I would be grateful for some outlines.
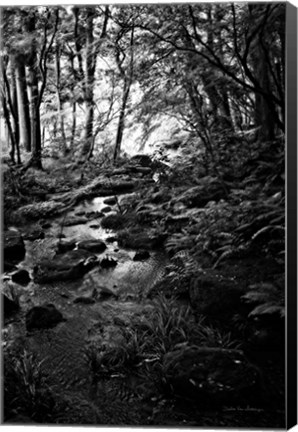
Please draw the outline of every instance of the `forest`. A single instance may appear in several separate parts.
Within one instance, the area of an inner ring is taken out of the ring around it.
[[[23,424],[196,427],[285,428],[285,69],[286,3],[198,3],[5,7],[1,7],[1,83],[2,261],[1,300],[2,304],[3,420],[4,424]]]

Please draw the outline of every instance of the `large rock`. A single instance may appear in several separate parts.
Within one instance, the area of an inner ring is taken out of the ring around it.
[[[29,310],[26,314],[26,327],[28,331],[35,329],[45,329],[55,327],[59,323],[64,320],[63,315],[56,308],[53,304],[44,304],[46,305],[36,306]]]
[[[151,167],[152,165],[152,160],[150,156],[149,155],[141,154],[137,154],[131,158],[131,161],[140,165],[143,167]]]
[[[243,302],[240,300],[243,293],[242,289],[238,287],[237,283],[231,278],[224,277],[215,273],[211,268],[208,273],[200,275],[195,279],[191,280],[189,288],[189,296],[192,307],[199,313],[217,320],[229,320],[244,307]]]
[[[163,243],[166,238],[166,234],[163,234],[156,232],[151,231],[147,232],[133,231],[129,232],[126,230],[122,230],[124,231],[119,232],[118,238],[118,242],[119,246],[126,248],[134,249],[149,250],[161,247]]]
[[[168,390],[173,392],[176,396],[195,401],[198,405],[202,406],[244,406],[251,405],[256,406],[260,401],[260,393],[261,388],[259,371],[247,360],[241,351],[218,348],[198,347],[193,346],[170,352],[165,355],[163,361],[164,376]]]
[[[20,285],[24,285],[24,286],[28,285],[31,280],[29,275],[28,271],[24,269],[21,269],[12,274],[11,279],[12,277],[12,281]]]
[[[12,231],[6,231],[4,234],[4,261],[8,263],[16,263],[24,259],[26,251],[25,248],[24,241],[22,236],[18,231],[14,231],[10,230]]]
[[[78,249],[81,249],[96,253],[100,253],[104,251],[106,248],[107,247],[105,243],[101,240],[83,240],[78,243]]]
[[[42,261],[34,267],[34,282],[39,283],[46,283],[56,281],[71,280],[76,279],[81,277],[97,264],[97,260],[93,253],[84,249],[68,251],[64,254],[57,255],[51,260],[44,260]]]

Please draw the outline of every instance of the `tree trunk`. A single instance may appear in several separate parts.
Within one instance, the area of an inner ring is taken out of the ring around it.
[[[116,161],[120,153],[122,139],[124,130],[125,122],[125,114],[127,103],[128,98],[130,90],[130,86],[129,84],[125,82],[123,90],[122,102],[121,107],[118,124],[116,140],[114,151],[114,155],[113,158],[114,162]]]
[[[64,120],[62,110],[63,112],[63,106],[61,100],[61,86],[60,82],[61,78],[60,57],[60,47],[58,41],[56,43],[56,53],[55,51],[56,56],[55,61],[56,59],[56,91],[57,97],[58,115],[60,126],[61,137],[62,141],[62,145],[63,155],[65,156],[67,152],[66,141],[64,124]]]
[[[28,82],[30,90],[30,106],[31,128],[31,139],[32,157],[30,163],[30,165],[38,169],[42,169],[41,156],[41,137],[39,101],[38,74],[38,61],[36,49],[36,42],[34,39],[33,41],[30,54],[28,61]],[[28,14],[26,22],[26,28],[28,33],[34,35],[35,31],[35,14]]]
[[[114,163],[115,163],[120,153],[123,134],[124,130],[125,122],[125,114],[129,95],[131,86],[133,80],[134,62],[134,24],[131,29],[130,44],[130,59],[128,69],[127,71],[123,70],[122,61],[120,60],[119,51],[117,52],[116,57],[116,61],[121,75],[124,81],[123,89],[122,100],[119,118],[116,139],[113,158]]]
[[[94,77],[95,71],[94,64],[93,47],[94,43],[93,30],[94,8],[91,7],[87,9],[87,17],[86,40],[86,56],[85,63],[86,61],[85,74],[85,108],[86,112],[85,121],[85,129],[84,142],[82,151],[82,155],[86,155],[90,153],[90,151],[92,144],[93,129],[94,109],[94,103],[93,99],[94,93]]]
[[[25,67],[23,63],[17,61],[16,68],[16,74],[17,94],[19,103],[18,104],[19,123],[20,135],[20,142],[24,147],[27,152],[31,151],[30,123],[29,104],[26,79]]]
[[[75,137],[76,131],[76,101],[74,93],[75,86],[73,81],[71,81],[71,92],[73,96],[72,99],[72,123],[71,132],[70,145],[70,149],[72,149],[74,144]],[[72,54],[71,53],[70,61],[71,65],[72,75],[75,76],[74,63],[74,58]]]

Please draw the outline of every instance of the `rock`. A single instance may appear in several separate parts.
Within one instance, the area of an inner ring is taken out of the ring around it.
[[[150,253],[146,250],[141,250],[136,252],[133,258],[134,261],[139,261],[147,259],[150,257]]]
[[[97,259],[92,252],[82,249],[78,250],[74,250],[67,252],[64,254],[57,254],[52,260],[43,260],[33,268],[34,282],[39,283],[46,283],[56,281],[74,280],[81,277],[98,263]]]
[[[47,222],[46,222],[40,226],[44,229],[47,229],[51,227],[53,225],[51,223]]]
[[[88,226],[93,229],[97,229],[101,227],[100,226],[99,224],[92,224]]]
[[[113,236],[107,238],[104,240],[108,243],[112,243],[117,241],[117,237]]]
[[[74,216],[66,219],[63,224],[65,226],[71,226],[75,225],[84,224],[88,222],[88,219],[85,217],[78,217]]]
[[[152,169],[150,167],[146,167],[133,165],[128,167],[131,173],[139,173],[145,175],[150,174],[152,173]]]
[[[125,230],[119,232],[118,237],[118,242],[119,246],[126,248],[135,249],[142,249],[149,250],[160,247],[163,243],[167,235],[154,232],[147,232],[149,233],[137,231],[128,232]]]
[[[218,180],[208,176],[201,179],[202,184],[197,186],[191,187],[175,198],[176,202],[181,202],[188,207],[196,207],[201,208],[205,206],[208,202],[213,201],[217,202],[221,199],[226,197],[226,192],[222,184]]]
[[[102,212],[105,213],[107,213],[111,211],[112,210],[110,206],[105,206],[107,207],[102,208]]]
[[[97,293],[96,296],[99,300],[104,300],[111,297],[118,298],[118,297],[117,293],[113,290],[107,287],[103,286],[100,286],[96,288]]]
[[[104,204],[109,205],[115,205],[117,203],[117,199],[114,197],[109,197],[111,198],[106,198],[103,202]]]
[[[10,264],[14,264],[23,260],[25,256],[26,252],[24,243],[22,235],[17,231],[11,231],[13,230],[4,232],[3,238],[4,242],[4,249],[3,253],[4,257],[4,261]]]
[[[86,217],[88,217],[88,220],[91,220],[100,218],[104,216],[104,214],[105,213],[96,211],[92,211],[90,212],[86,212]]]
[[[101,267],[104,268],[111,268],[116,266],[117,265],[117,261],[112,258],[111,258],[107,256],[103,258],[100,262]]]
[[[109,229],[113,229],[115,230],[124,228],[127,222],[127,217],[119,213],[115,213],[117,214],[112,214],[104,217],[101,221],[101,224],[102,228]]]
[[[111,182],[109,185],[110,190],[109,190],[106,192],[110,195],[132,191],[135,187],[136,186],[135,182],[127,180],[120,180],[113,183]]]
[[[60,241],[58,244],[57,253],[59,254],[67,252],[74,249],[76,245],[76,240],[66,240],[64,241]]]
[[[105,243],[101,240],[83,240],[78,243],[78,249],[83,249],[92,252],[96,253],[100,253],[104,251],[106,248],[107,247]]]
[[[75,298],[73,302],[74,303],[90,304],[94,304],[95,303],[95,299],[91,297],[85,296],[82,296]]]
[[[44,304],[46,305],[36,306],[29,310],[26,314],[26,328],[29,332],[34,329],[45,329],[55,327],[59,323],[64,320],[63,315],[56,308],[53,304]]]
[[[8,317],[19,310],[19,303],[17,297],[14,299],[9,298],[9,297],[2,293],[1,293],[4,316],[4,317]]]
[[[195,279],[191,280],[189,290],[190,303],[195,310],[199,313],[213,318],[217,320],[228,321],[234,316],[235,312],[239,313],[242,304],[241,299],[243,293],[242,289],[238,287],[237,283],[231,278],[223,277],[215,273],[213,270],[209,269],[207,274],[202,274]]]
[[[13,273],[11,277],[12,281],[20,285],[28,285],[31,280],[31,279],[27,270],[23,269],[21,269],[14,273]]]
[[[41,228],[35,228],[24,234],[23,235],[24,240],[35,241],[35,240],[44,239],[45,237],[45,235]]]
[[[260,398],[260,375],[258,370],[246,359],[241,351],[230,349],[214,348],[192,346],[167,353],[164,357],[163,362],[164,375],[167,387],[177,396],[194,401],[201,406],[245,406],[249,405],[256,406]]]
[[[135,163],[142,166],[143,167],[149,167],[152,165],[152,161],[150,156],[149,155],[141,154],[136,154],[138,155],[134,155],[130,160]]]

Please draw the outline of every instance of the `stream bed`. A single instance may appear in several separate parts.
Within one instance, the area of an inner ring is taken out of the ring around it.
[[[101,254],[96,253],[98,258],[108,257],[114,259],[117,263],[116,267],[104,269],[97,265],[82,278],[70,281],[57,281],[52,283],[38,284],[32,280],[25,288],[8,281],[14,286],[20,297],[20,311],[3,328],[3,343],[6,348],[23,349],[35,354],[42,363],[42,369],[47,376],[49,384],[59,387],[65,391],[78,392],[86,397],[90,396],[91,383],[90,370],[85,353],[86,344],[96,340],[98,323],[103,324],[105,337],[113,339],[114,320],[129,322],[131,315],[142,313],[143,308],[148,307],[147,292],[164,274],[168,260],[164,252],[151,250],[149,259],[138,261],[133,260],[136,251],[120,248],[116,241],[106,241],[110,237],[116,236],[113,231],[100,228],[100,218],[91,220],[86,223],[61,227],[65,218],[92,211],[99,212],[106,206],[104,202],[108,197],[82,202],[65,215],[49,220],[50,226],[44,230],[44,238],[25,242],[26,254],[25,259],[16,267],[29,271],[31,275],[36,262],[45,259],[51,260],[54,256],[61,233],[66,240],[84,240],[99,239],[104,241],[108,248]],[[53,328],[26,332],[25,317],[26,313],[31,307],[51,302],[62,313],[65,320]],[[97,287],[105,287],[116,293],[116,297],[112,297],[89,304],[74,301],[77,297],[90,294]]]

